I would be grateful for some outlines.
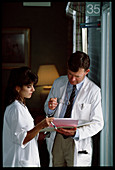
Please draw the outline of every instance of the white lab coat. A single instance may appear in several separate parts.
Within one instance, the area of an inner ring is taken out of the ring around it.
[[[3,167],[40,167],[40,162],[38,150],[37,140],[37,136],[30,141],[24,145],[23,146],[23,142],[27,134],[27,131],[31,130],[34,126],[34,121],[28,110],[26,106],[23,105],[16,100],[14,102],[7,107],[4,115],[3,130]]]
[[[75,144],[74,155],[74,166],[91,166],[92,156],[92,141],[91,137],[101,131],[104,125],[102,112],[101,101],[101,97],[100,88],[96,85],[90,80],[89,81],[88,77],[85,77],[85,80],[83,85],[79,92],[77,97],[73,106],[71,117],[79,120],[79,123],[78,124],[86,122],[92,122],[94,123],[87,126],[81,127],[79,129],[79,139],[78,141],[74,139]],[[53,87],[53,91],[52,93],[51,90],[48,97],[45,103],[45,112],[49,111],[48,110],[48,103],[49,99],[54,96],[63,101],[66,93],[66,90],[68,82],[68,77],[66,76],[62,76],[58,78],[58,79],[54,81]],[[52,150],[56,132],[52,132],[49,139],[48,137],[46,140],[47,146],[49,152],[50,158],[50,162],[49,166],[52,166]],[[58,106],[56,111],[54,117],[59,117],[63,104],[61,102]],[[89,153],[87,154],[79,154],[78,151],[82,151],[85,150]],[[53,92],[53,95],[52,97],[52,94]]]

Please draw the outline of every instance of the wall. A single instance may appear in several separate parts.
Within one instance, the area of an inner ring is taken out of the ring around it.
[[[90,71],[88,75],[89,78],[99,86],[100,86],[101,76],[101,27],[99,28],[88,28],[88,54],[90,58]],[[98,165],[99,167],[100,163],[100,154],[99,156],[100,152],[100,133],[99,133],[94,136],[93,136],[92,140],[93,138],[93,151],[92,166],[96,166]],[[88,18],[89,22],[88,20],[89,23],[94,22],[96,22],[100,20],[101,18],[101,16],[97,17],[96,16],[92,16]]]
[[[66,8],[66,2],[51,2],[51,7],[24,7],[22,2],[9,2],[5,3],[2,3],[2,26],[3,28],[12,27],[21,27],[30,28],[30,46],[31,68],[36,74],[40,64],[55,64],[60,75],[66,74],[66,70],[67,50],[67,23],[68,23],[65,10]],[[38,113],[41,109],[41,98],[40,93],[41,89],[37,88],[31,99],[27,101],[27,106],[28,104],[29,109]],[[4,97],[4,93],[8,78],[10,70],[2,70],[2,102],[3,104]]]
[[[91,62],[90,63],[90,71],[88,75],[90,79],[91,78],[98,86],[100,86],[101,76],[101,27],[99,28],[88,28],[88,53],[90,57]],[[96,22],[101,20],[100,17],[92,16],[94,17],[89,17],[89,21],[90,23],[92,22]]]

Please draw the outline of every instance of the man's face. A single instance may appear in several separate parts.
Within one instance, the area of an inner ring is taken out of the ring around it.
[[[84,78],[88,73],[90,70],[91,69],[87,69],[86,72],[83,68],[79,68],[78,72],[72,72],[72,71],[68,69],[68,76],[69,82],[73,85],[79,84]]]

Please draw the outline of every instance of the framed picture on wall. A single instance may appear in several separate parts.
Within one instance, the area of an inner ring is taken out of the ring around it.
[[[2,30],[2,68],[4,69],[8,69],[23,66],[30,66],[30,29],[28,28],[5,28],[3,29]]]

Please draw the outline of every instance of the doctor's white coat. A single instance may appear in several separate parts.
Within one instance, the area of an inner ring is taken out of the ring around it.
[[[86,123],[87,122],[93,122],[93,123],[87,126],[80,127],[79,130],[79,139],[78,141],[74,139],[73,139],[75,143],[74,156],[74,166],[91,166],[92,156],[92,141],[91,137],[93,136],[103,129],[104,124],[101,103],[101,97],[100,88],[96,85],[90,80],[86,77],[83,85],[79,92],[77,97],[73,106],[71,117],[71,118],[78,119],[80,123],[84,123],[84,119]],[[55,80],[53,86],[52,85],[53,90],[53,94],[58,98],[58,100],[64,101],[65,96],[68,82],[68,77],[66,76],[62,76]],[[56,132],[51,132],[50,138],[46,138],[47,147],[49,152],[50,158],[50,162],[49,166],[52,166],[52,150]],[[51,90],[45,103],[45,110],[46,114],[48,110],[48,102],[50,98],[55,97],[52,94]],[[55,113],[54,117],[59,117],[61,109],[62,109],[63,103],[59,103],[59,104]],[[87,154],[79,154],[78,151],[82,151],[85,150],[89,153]]]

